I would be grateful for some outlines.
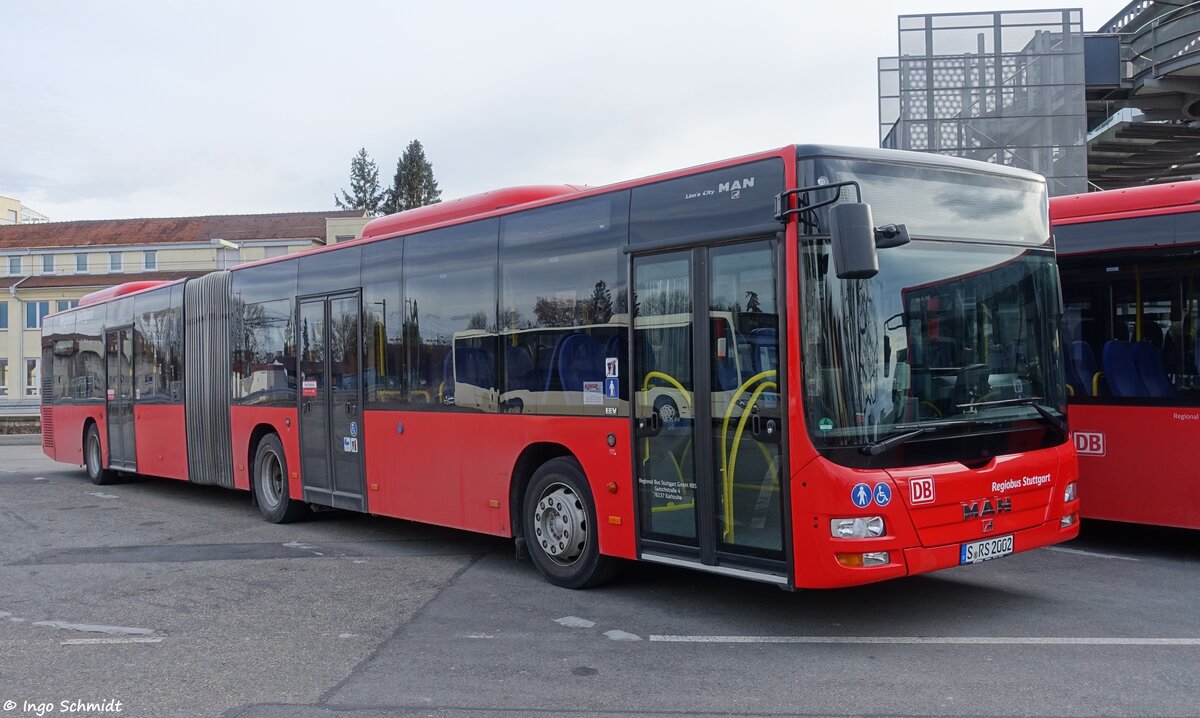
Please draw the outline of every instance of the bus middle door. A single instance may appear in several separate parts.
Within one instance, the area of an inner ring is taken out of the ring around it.
[[[363,458],[364,440],[362,429],[362,373],[361,296],[356,292],[301,298],[298,304],[299,418],[302,481],[305,501],[356,511],[366,511]]]

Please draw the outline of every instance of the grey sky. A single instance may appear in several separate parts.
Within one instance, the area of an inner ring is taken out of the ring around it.
[[[897,14],[1082,6],[1085,30],[1093,30],[1128,4],[1123,0],[1092,0],[1068,4],[1020,0],[713,2],[448,2],[166,1],[85,3],[54,0],[5,2],[0,38],[0,192],[58,220],[332,209],[334,192],[348,185],[349,160],[365,146],[389,185],[398,155],[412,138],[421,139],[446,199],[515,184],[565,183],[604,184],[796,142],[877,145],[876,57],[895,53]]]

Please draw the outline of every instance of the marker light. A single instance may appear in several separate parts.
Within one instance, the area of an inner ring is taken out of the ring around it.
[[[831,519],[831,536],[835,538],[847,539],[856,538],[877,537],[883,535],[885,530],[883,518],[879,516]]]
[[[1077,487],[1076,482],[1070,482],[1065,486],[1064,497],[1064,501],[1069,502],[1074,501],[1077,497]]]
[[[1073,513],[1065,516],[1060,520],[1060,528],[1067,528],[1075,524],[1076,519],[1076,515]]]

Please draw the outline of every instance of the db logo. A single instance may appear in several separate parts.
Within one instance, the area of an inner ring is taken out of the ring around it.
[[[923,504],[935,502],[935,486],[933,477],[914,478],[909,480],[910,504]]]
[[[1104,434],[1100,432],[1085,432],[1077,431],[1073,432],[1074,440],[1074,444],[1078,454],[1085,455],[1104,456],[1106,452],[1106,444]]]

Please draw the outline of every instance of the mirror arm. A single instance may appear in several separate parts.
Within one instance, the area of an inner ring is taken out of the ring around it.
[[[841,187],[853,186],[857,196],[857,201],[862,202],[862,192],[858,181],[851,180],[823,185],[816,185],[787,190],[775,197],[775,219],[780,222],[786,224],[790,216],[803,214],[835,203],[841,199]],[[832,198],[810,205],[803,202],[803,198],[800,199],[800,206],[794,209],[786,209],[788,198],[795,196],[799,197],[806,193],[831,189],[838,189]]]

